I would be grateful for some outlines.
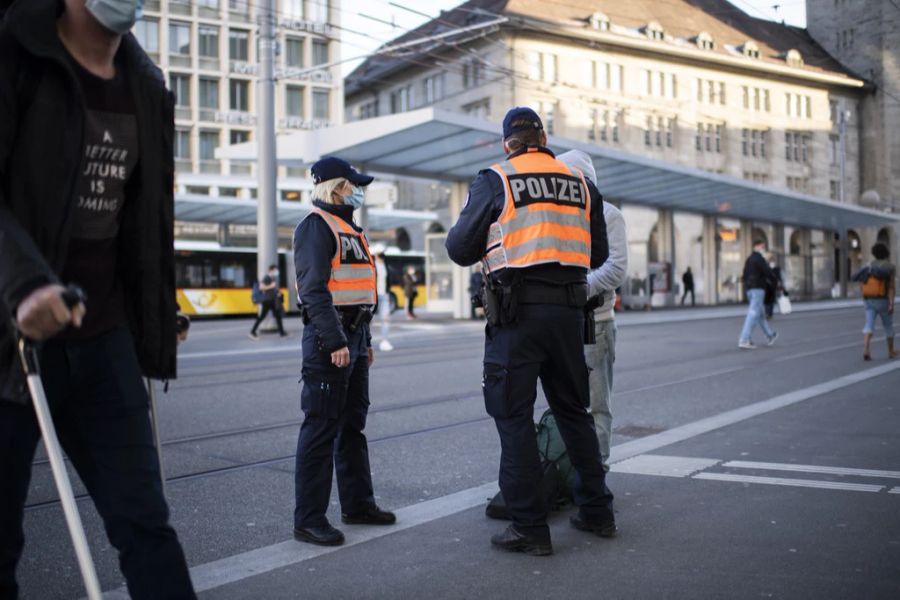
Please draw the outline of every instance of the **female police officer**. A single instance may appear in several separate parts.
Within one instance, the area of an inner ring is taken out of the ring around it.
[[[345,160],[328,156],[312,165],[314,205],[310,214],[298,224],[293,239],[298,295],[302,306],[304,323],[301,407],[305,415],[298,438],[295,479],[294,536],[296,540],[322,545],[341,545],[344,535],[327,521],[326,514],[331,492],[332,470],[336,468],[343,523],[389,525],[395,523],[395,514],[377,508],[374,500],[366,438],[363,433],[368,409],[368,370],[374,359],[368,324],[376,296],[376,276],[374,263],[363,230],[352,221],[353,210],[363,204],[363,188],[372,182],[373,178],[355,171]]]

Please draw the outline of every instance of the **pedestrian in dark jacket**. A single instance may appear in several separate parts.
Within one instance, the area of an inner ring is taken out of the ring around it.
[[[11,316],[22,334],[42,343],[39,353],[44,386],[62,445],[91,495],[114,547],[132,598],[194,598],[182,548],[169,522],[148,415],[148,398],[141,375],[167,379],[175,376],[176,310],[174,280],[173,103],[160,72],[128,32],[137,18],[138,2],[103,2],[31,0],[14,3],[0,29],[0,447],[4,448],[0,468],[0,597],[16,597],[15,567],[23,547],[22,516],[39,429],[29,402],[22,369],[16,364]],[[87,305],[69,310],[60,298],[62,284],[79,283],[87,293]]]
[[[692,301],[690,305],[695,306],[695,291],[693,274],[690,266],[689,265],[682,276],[683,290],[683,295],[681,299],[681,303],[683,306],[688,293],[690,293]]]
[[[774,313],[774,307],[779,297],[783,291],[783,282],[780,268],[775,261],[773,256],[770,256],[768,263],[772,273],[772,278],[768,283],[765,289],[765,295],[764,299],[765,309],[766,318],[772,318]]]
[[[279,290],[279,272],[277,266],[273,264],[269,266],[267,273],[260,282],[260,291],[262,295],[258,316],[252,327],[249,337],[254,340],[259,340],[257,332],[260,325],[270,313],[274,316],[277,324],[278,331],[281,337],[287,337],[282,321],[283,303],[283,296]]]
[[[474,267],[470,275],[468,290],[470,298],[471,311],[470,318],[474,320],[478,318],[476,311],[476,307],[480,302],[480,296],[484,281],[481,265],[477,263]]]
[[[759,325],[766,337],[768,345],[772,346],[779,335],[768,326],[763,305],[767,286],[774,285],[775,276],[763,255],[766,247],[764,241],[756,240],[753,246],[753,251],[746,261],[743,272],[743,281],[749,302],[748,313],[740,335],[738,347],[742,349],[752,349],[756,348],[751,339],[754,328]]]
[[[293,241],[297,283],[304,321],[301,407],[305,415],[298,438],[295,478],[294,538],[300,541],[321,545],[341,545],[344,541],[344,535],[329,523],[326,514],[331,496],[332,474],[336,470],[343,524],[389,525],[395,523],[395,515],[378,507],[375,502],[369,462],[368,447],[364,431],[369,405],[369,369],[374,360],[369,323],[378,292],[375,262],[362,229],[352,221],[354,209],[363,206],[364,188],[373,181],[372,177],[358,172],[345,161],[335,157],[326,157],[312,165],[314,206],[310,214],[297,225]]]
[[[414,311],[414,307],[415,301],[418,295],[418,279],[414,265],[409,265],[403,276],[403,286],[404,292],[407,302],[406,310],[408,319],[413,319],[417,318]]]

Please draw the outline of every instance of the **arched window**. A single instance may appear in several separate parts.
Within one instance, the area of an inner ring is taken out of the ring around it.
[[[891,242],[891,232],[889,228],[885,227],[878,231],[876,240],[878,243],[882,243],[886,245],[890,248]]]
[[[600,12],[596,12],[589,17],[589,24],[592,29],[600,31],[610,31],[610,20],[605,14]]]
[[[744,56],[749,58],[758,59],[760,56],[758,45],[752,41],[746,41],[741,47],[741,51]]]
[[[715,46],[712,36],[707,32],[703,31],[696,38],[696,43],[699,49],[704,50],[713,50]]]
[[[407,251],[411,249],[411,245],[412,247],[410,236],[407,230],[402,227],[396,228],[395,237],[395,243],[398,248],[403,251]]]
[[[441,223],[437,222],[433,222],[428,226],[427,233],[430,234],[439,234],[445,232],[445,228]]]
[[[791,255],[801,255],[801,230],[796,230],[791,234],[789,244],[789,251]]]
[[[798,50],[794,49],[789,49],[785,56],[785,60],[788,66],[795,67],[802,67],[804,63],[802,56]]]
[[[651,21],[645,28],[645,34],[649,39],[659,41],[663,41],[665,37],[664,31],[660,23],[655,21]]]

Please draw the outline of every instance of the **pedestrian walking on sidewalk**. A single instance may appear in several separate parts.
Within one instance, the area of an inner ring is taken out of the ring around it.
[[[391,308],[389,284],[389,274],[385,259],[385,254],[386,248],[383,244],[379,243],[372,246],[371,250],[374,257],[377,276],[378,312],[380,323],[380,335],[379,350],[387,352],[391,351],[395,348],[389,340],[389,336],[391,315]]]
[[[763,254],[766,248],[765,242],[761,240],[756,240],[753,245],[753,251],[745,263],[742,277],[749,303],[748,312],[740,335],[738,347],[742,349],[752,349],[756,348],[751,338],[753,331],[757,325],[762,329],[769,346],[773,345],[779,334],[771,329],[767,321],[763,304],[767,286],[775,286],[775,276],[768,264]]]
[[[283,324],[282,318],[283,314],[283,296],[280,292],[279,283],[279,270],[275,264],[269,266],[267,273],[260,282],[259,289],[262,294],[262,299],[258,312],[258,316],[254,323],[248,337],[254,340],[258,340],[258,329],[260,325],[271,312],[276,321],[278,331],[281,337],[287,337]]]
[[[889,262],[889,249],[884,243],[877,243],[872,248],[873,261],[864,270],[865,272],[854,278],[859,279],[862,285],[866,317],[863,331],[864,341],[864,360],[871,360],[870,346],[875,327],[876,317],[880,318],[885,331],[889,360],[900,355],[894,348],[894,339],[893,318],[896,293],[896,277],[897,273],[895,265]]]
[[[620,209],[605,201],[603,207],[609,250],[608,258],[597,268],[590,271],[587,276],[590,297],[600,296],[602,300],[594,311],[594,323],[587,324],[595,329],[594,342],[584,345],[585,358],[589,369],[590,399],[590,410],[593,416],[604,470],[609,471],[610,444],[612,425],[611,401],[617,330],[615,322],[615,309],[616,289],[625,283],[627,271],[627,242],[625,221]],[[561,162],[582,172],[589,181],[596,184],[596,173],[590,157],[582,151],[572,150],[557,157]]]
[[[693,274],[690,266],[688,266],[686,270],[682,275],[683,293],[681,300],[681,305],[684,305],[686,297],[690,292],[691,298],[691,307],[695,306],[695,287]]]
[[[149,400],[143,377],[174,378],[176,371],[176,317],[173,173],[174,106],[161,73],[129,32],[137,19],[139,1],[30,0],[13,3],[0,27],[0,449],[0,598],[17,598],[15,570],[25,542],[22,524],[32,465],[40,432],[17,357],[11,319],[15,318],[19,332],[40,344],[38,352],[43,383],[59,440],[95,504],[118,559],[131,599],[195,598],[182,547],[170,523],[148,411]],[[59,294],[71,282],[85,290],[88,302],[69,310]],[[47,573],[56,573],[61,565],[45,564]]]
[[[773,275],[773,279],[767,283],[764,299],[765,313],[767,319],[773,318],[775,304],[778,302],[778,298],[784,293],[784,286],[780,268],[774,258],[774,254],[770,254],[768,258],[768,263]]]
[[[414,266],[410,265],[407,269],[403,276],[403,284],[404,294],[406,298],[406,312],[408,320],[417,318],[414,309],[415,301],[418,295],[418,278]]]
[[[601,195],[593,184],[553,156],[540,118],[531,108],[517,107],[507,113],[503,122],[504,161],[480,172],[471,184],[469,198],[445,242],[450,259],[463,267],[482,261],[485,272],[487,324],[482,385],[486,410],[495,420],[501,443],[499,485],[513,523],[503,532],[492,537],[491,544],[500,549],[544,556],[552,553],[546,500],[538,490],[542,472],[533,420],[537,381],[539,377],[577,474],[574,495],[580,511],[571,520],[572,526],[607,538],[616,534],[612,494],[607,487],[593,421],[586,409],[591,401],[584,352],[584,308],[587,302],[587,271],[600,266],[609,256]],[[542,236],[524,239],[523,232],[540,231]]]
[[[314,182],[312,210],[296,227],[293,242],[298,290],[304,323],[301,406],[305,416],[298,437],[295,477],[294,537],[299,541],[330,546],[343,544],[345,535],[330,524],[326,517],[332,486],[332,473],[336,471],[343,524],[389,525],[395,523],[395,514],[378,508],[374,498],[365,428],[369,403],[369,370],[374,360],[369,323],[376,300],[377,282],[375,264],[362,229],[353,222],[353,211],[364,204],[364,188],[373,181],[373,177],[356,172],[348,162],[336,157],[325,157],[311,167]]]

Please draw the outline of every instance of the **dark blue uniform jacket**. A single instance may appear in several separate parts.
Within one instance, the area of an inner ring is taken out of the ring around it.
[[[330,353],[347,345],[347,336],[332,302],[332,296],[327,284],[332,272],[331,262],[337,250],[335,238],[328,224],[318,215],[312,214],[300,221],[295,230],[293,238],[294,260],[300,302],[308,314],[311,323],[316,329],[322,340],[325,351]],[[363,230],[352,221],[353,207],[348,205],[336,205],[315,201],[315,206],[342,219],[359,232]],[[366,328],[367,342],[371,346],[371,339]]]
[[[493,170],[486,169],[479,172],[470,187],[468,198],[457,222],[449,231],[446,246],[450,259],[462,266],[469,266],[481,260],[485,251],[490,225],[498,219],[504,207],[505,197],[502,180]],[[597,268],[605,262],[609,253],[605,219],[603,215],[602,196],[591,181],[585,177],[591,200],[591,269]],[[557,265],[542,265],[520,270],[525,280],[532,279],[562,283],[585,281],[586,270],[576,267],[561,267]],[[523,149],[510,155],[514,157],[527,151]],[[553,155],[549,149],[540,147],[540,151]]]

